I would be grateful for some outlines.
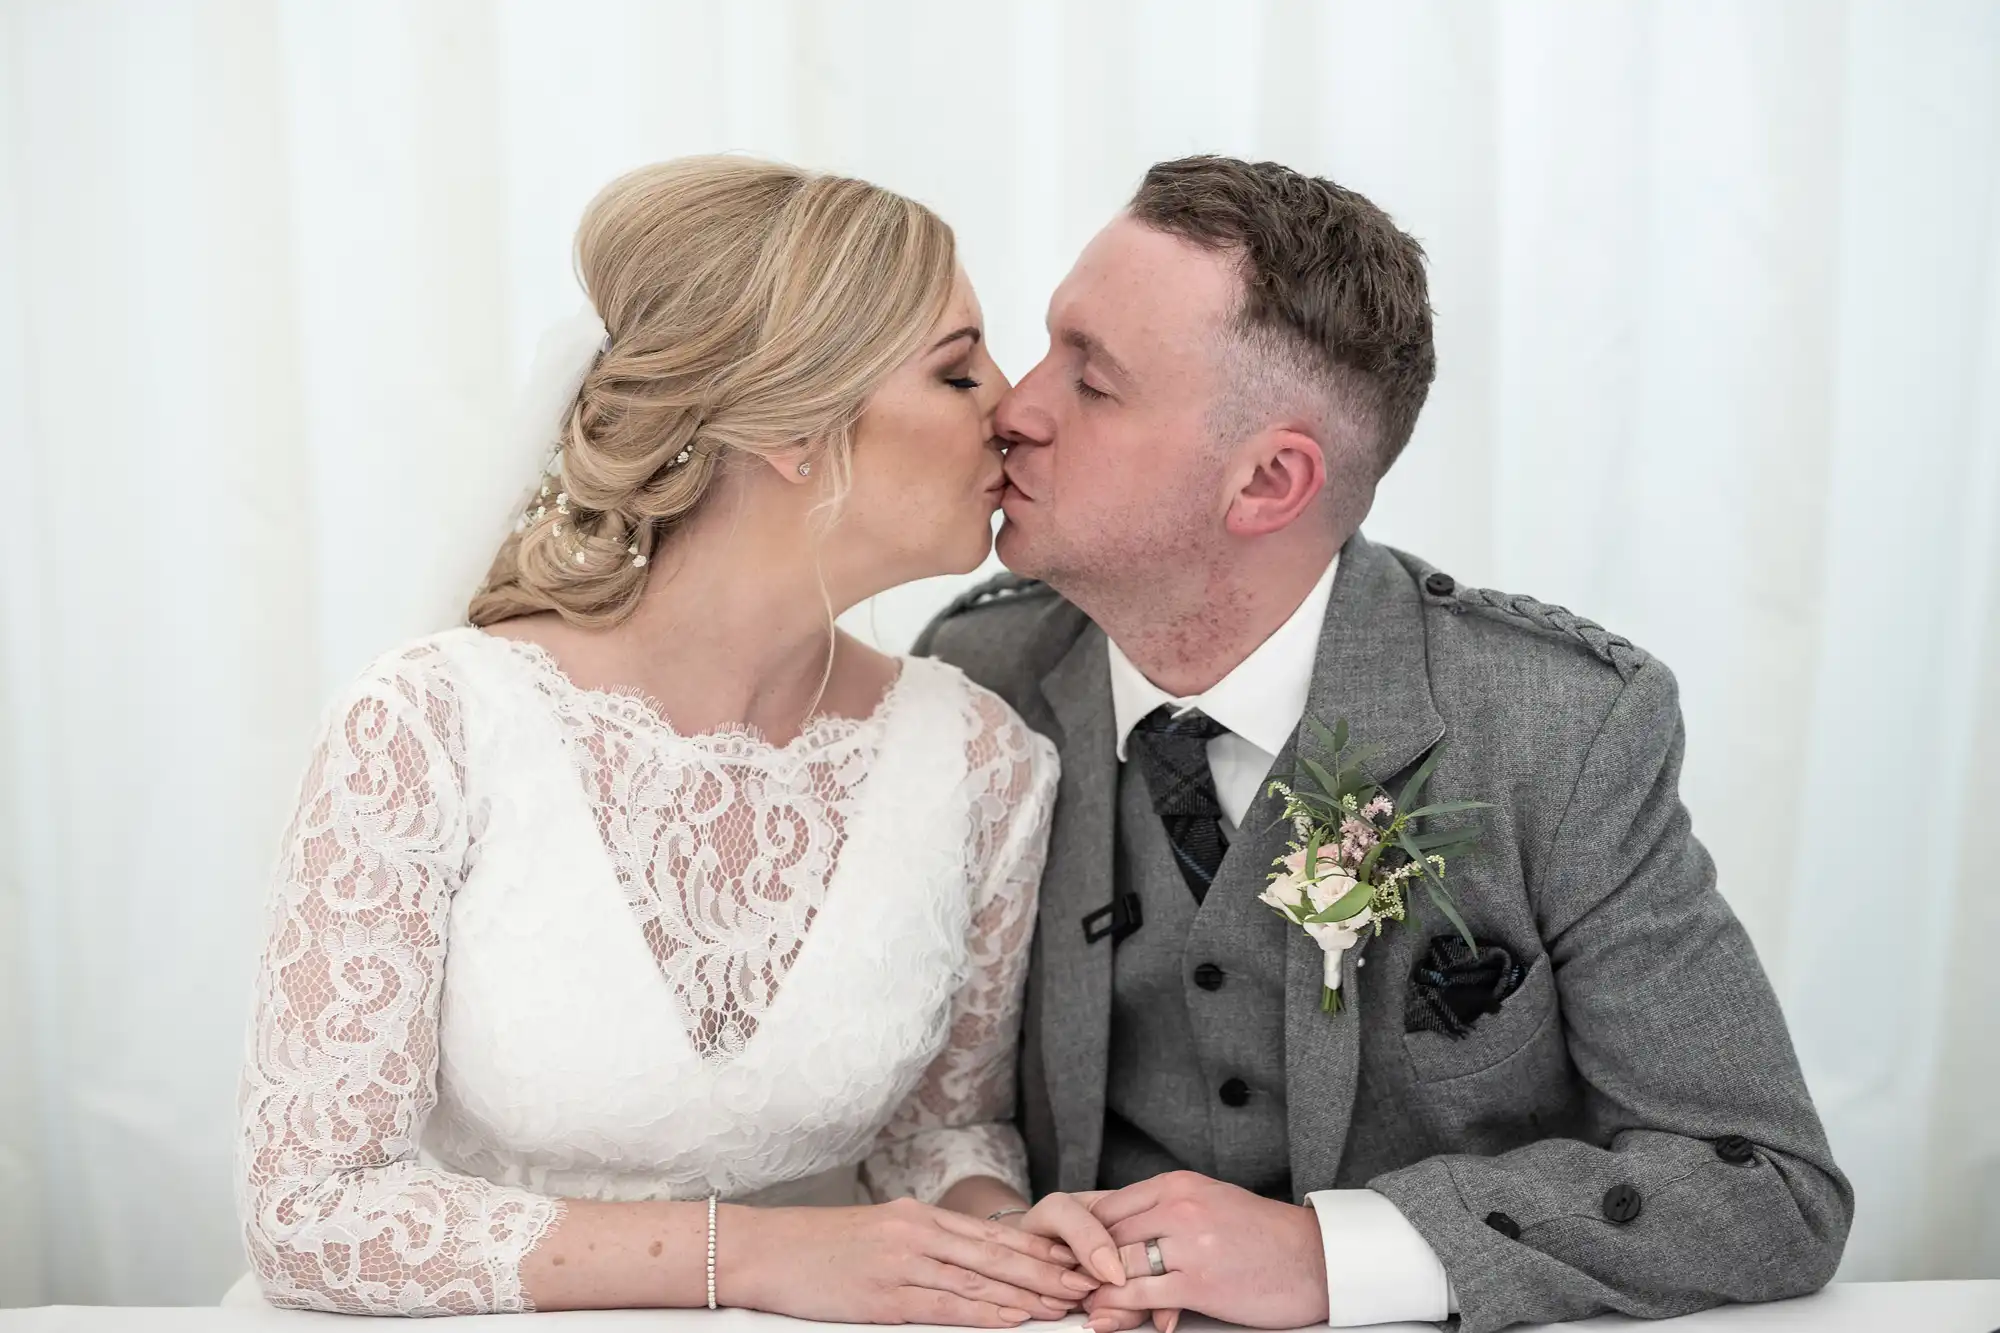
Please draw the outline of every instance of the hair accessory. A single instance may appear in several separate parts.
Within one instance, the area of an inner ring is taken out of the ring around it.
[[[678,466],[685,465],[690,459],[692,455],[692,444],[681,450],[674,458],[669,466]]]
[[[537,489],[516,525],[516,531],[545,518],[550,507],[564,514],[570,513],[568,493],[558,485],[562,474],[562,441],[585,379],[612,342],[608,329],[588,303],[573,315],[550,326],[542,336],[516,406],[514,435],[543,462]]]

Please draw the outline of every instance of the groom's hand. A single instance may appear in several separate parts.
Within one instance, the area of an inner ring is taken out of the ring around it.
[[[1293,1329],[1326,1322],[1329,1302],[1321,1228],[1311,1209],[1269,1199],[1192,1172],[1173,1172],[1100,1196],[1091,1208],[1119,1245],[1129,1279],[1122,1287],[1101,1287],[1084,1299],[1094,1330],[1131,1329],[1155,1311],[1154,1325],[1171,1329],[1180,1310],[1194,1310],[1223,1321],[1253,1327]],[[1167,1274],[1153,1277],[1145,1246],[1154,1240]]]

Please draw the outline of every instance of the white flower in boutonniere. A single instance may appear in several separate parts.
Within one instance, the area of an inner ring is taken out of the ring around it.
[[[1411,879],[1421,879],[1432,901],[1472,948],[1478,947],[1443,883],[1448,858],[1476,848],[1476,831],[1463,828],[1417,830],[1417,821],[1482,808],[1488,803],[1462,800],[1416,805],[1445,747],[1436,746],[1393,800],[1364,770],[1377,751],[1367,747],[1347,754],[1347,723],[1342,719],[1330,732],[1314,718],[1306,722],[1328,751],[1333,770],[1301,754],[1302,771],[1289,780],[1272,780],[1269,790],[1286,798],[1284,815],[1296,832],[1287,855],[1279,859],[1260,900],[1306,931],[1324,953],[1322,1010],[1340,1012],[1341,960],[1369,928],[1379,935],[1384,921],[1405,919],[1404,887]]]

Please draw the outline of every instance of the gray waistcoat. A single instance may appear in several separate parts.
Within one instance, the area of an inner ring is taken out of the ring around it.
[[[1144,925],[1118,946],[1114,957],[1104,1136],[1098,1184],[1114,1188],[1176,1169],[1192,1169],[1277,1198],[1289,1195],[1290,1177],[1284,1084],[1285,944],[1282,921],[1239,883],[1221,874],[1199,910],[1176,863],[1137,762],[1120,764],[1115,872],[1118,891],[1140,895]],[[1221,1091],[1234,1079],[1247,1086],[1247,1102],[1230,1106]],[[1194,979],[1204,964],[1221,970],[1220,985],[1207,990]]]

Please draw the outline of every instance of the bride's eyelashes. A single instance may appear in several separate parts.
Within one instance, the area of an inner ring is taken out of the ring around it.
[[[966,376],[946,376],[944,382],[951,387],[963,391],[969,391],[980,387],[982,381]]]

